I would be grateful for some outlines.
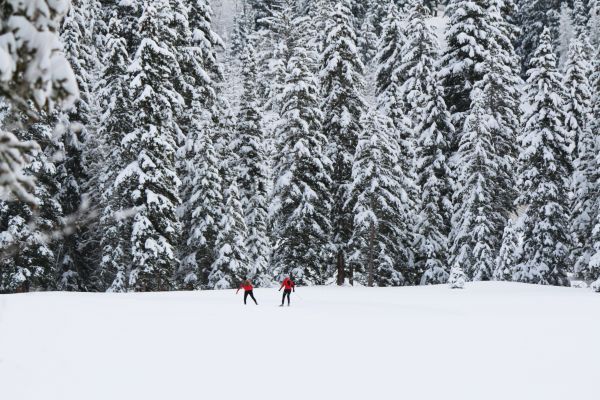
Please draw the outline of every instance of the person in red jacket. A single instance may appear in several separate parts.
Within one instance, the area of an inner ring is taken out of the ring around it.
[[[287,295],[287,297],[288,306],[290,306],[290,295],[293,290],[295,293],[295,283],[289,278],[291,277],[286,277],[282,283],[281,286],[279,290],[284,289],[282,300],[280,307],[284,306],[284,302]]]
[[[236,292],[236,295],[242,288],[244,291],[244,303],[246,306],[247,298],[249,295],[255,303],[257,306],[258,304],[253,294],[253,286],[250,280],[246,278],[242,283]]]

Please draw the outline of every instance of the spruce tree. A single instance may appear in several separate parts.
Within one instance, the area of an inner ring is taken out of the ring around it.
[[[233,151],[237,161],[237,182],[243,211],[248,233],[245,243],[251,268],[248,277],[258,280],[263,278],[267,270],[270,253],[270,246],[267,235],[268,217],[267,205],[268,191],[268,174],[265,144],[262,122],[262,117],[259,107],[257,84],[257,73],[256,56],[253,48],[249,43],[242,57],[243,90],[240,107],[237,118],[236,136],[232,144]]]
[[[131,236],[131,228],[127,218],[119,217],[134,207],[128,192],[128,187],[115,184],[116,178],[127,165],[127,149],[122,149],[122,141],[134,128],[134,117],[131,113],[133,99],[129,84],[130,78],[127,68],[131,62],[127,48],[126,34],[121,17],[122,10],[115,10],[109,22],[109,33],[106,40],[107,62],[101,74],[98,86],[98,104],[104,110],[99,119],[97,135],[101,148],[101,158],[96,169],[96,188],[92,194],[99,197],[99,219],[93,236],[100,244],[99,264],[94,277],[99,289],[121,292],[127,290],[127,283],[131,261],[129,249],[129,240]]]
[[[451,0],[446,11],[450,18],[449,27],[446,33],[447,48],[440,61],[442,67],[440,73],[445,91],[446,103],[453,117],[453,122],[457,128],[462,129],[471,107],[471,92],[477,83],[483,79],[483,64],[486,59],[486,53],[498,44],[496,40],[501,31],[491,21],[491,14],[488,9],[489,0]],[[460,139],[460,130],[455,141],[454,146],[458,146]]]
[[[324,113],[323,130],[329,140],[328,155],[333,164],[332,185],[333,206],[332,211],[333,247],[336,259],[337,281],[340,286],[345,280],[348,245],[353,229],[352,201],[348,198],[349,194],[348,190],[352,177],[352,162],[361,128],[361,120],[365,107],[362,91],[364,87],[363,76],[364,69],[358,53],[356,35],[353,24],[353,18],[346,0],[337,3],[330,18],[321,61],[321,92],[324,97],[322,108]]]
[[[454,127],[451,122],[451,117],[444,102],[442,89],[435,74],[428,76],[427,86],[424,95],[427,100],[423,111],[415,130],[420,133],[417,139],[416,158],[416,167],[417,185],[420,189],[420,197],[415,232],[416,268],[422,275],[420,284],[432,284],[445,283],[448,278],[448,262],[447,258],[448,238],[452,209],[452,188],[451,173],[448,163],[448,155],[452,136],[454,132]]]
[[[542,33],[545,29],[549,29],[550,38],[553,46],[558,43],[560,18],[561,0],[520,0],[520,23],[522,30],[522,34],[519,47],[519,53],[522,58],[523,72],[533,67],[531,62],[536,50],[541,42],[541,37]]]
[[[351,245],[353,252],[349,258],[349,262],[358,266],[355,271],[362,275],[361,283],[366,283],[370,286],[397,286],[415,282],[415,273],[413,269],[412,238],[410,226],[412,216],[401,215],[407,211],[403,206],[403,200],[407,197],[405,190],[396,172],[400,154],[398,145],[394,138],[392,121],[373,109],[363,117],[363,127],[354,159],[352,174],[353,180],[350,190],[350,198],[356,201],[353,205],[354,217],[354,229]]]
[[[492,278],[497,281],[511,281],[513,276],[514,269],[519,260],[519,239],[520,227],[510,219],[508,221],[503,233],[501,246],[496,259],[496,267]]]
[[[573,198],[571,210],[571,230],[573,237],[573,259],[575,263],[575,270],[588,263],[593,250],[588,239],[592,236],[592,218],[595,213],[593,209],[596,195],[591,187],[589,169],[595,167],[596,148],[595,143],[595,138],[589,126],[591,115],[591,87],[588,76],[591,70],[583,44],[576,38],[571,42],[563,82],[563,86],[566,92],[564,108],[565,114],[565,128],[574,145],[573,154],[574,163],[573,186]]]
[[[568,286],[569,282],[566,273],[569,267],[570,240],[567,224],[569,213],[568,196],[572,166],[570,150],[572,143],[563,123],[563,98],[562,79],[556,68],[556,57],[553,51],[551,31],[545,28],[540,43],[531,62],[532,67],[528,72],[526,92],[526,100],[530,108],[524,118],[523,129],[519,138],[521,149],[518,185],[521,191],[517,201],[520,206],[526,207],[523,226],[523,248],[522,259],[513,276],[514,281],[532,283]]]
[[[202,110],[198,102],[193,102],[193,122],[184,146],[180,151],[185,155],[183,170],[186,172],[182,179],[182,194],[186,200],[182,207],[182,219],[184,226],[184,238],[182,258],[177,274],[180,286],[187,289],[198,289],[208,284],[208,276],[215,259],[216,240],[219,232],[219,225],[223,209],[223,182],[219,170],[220,164],[213,140],[215,128],[210,112]]]
[[[461,267],[468,277],[473,280],[491,280],[495,267],[495,259],[500,243],[505,221],[502,211],[496,203],[497,178],[502,167],[503,159],[494,144],[494,128],[498,125],[488,102],[491,97],[490,88],[485,79],[473,91],[473,104],[472,109],[466,120],[456,157],[456,190],[453,197],[454,210],[450,240],[450,262],[453,267]],[[493,60],[485,64],[489,68]]]
[[[212,289],[229,289],[233,288],[248,277],[249,269],[247,254],[247,250],[245,245],[247,232],[235,178],[229,179],[231,183],[225,194],[225,203],[219,226],[219,230],[215,246],[216,255],[209,274],[207,288]]]
[[[331,209],[331,196],[330,192],[332,168],[331,162],[326,155],[327,138],[321,130],[322,114],[319,107],[319,87],[316,77],[311,71],[311,67],[315,62],[314,53],[307,50],[301,38],[306,38],[307,26],[311,21],[298,17],[294,22],[293,34],[296,39],[288,65],[282,100],[280,123],[276,131],[276,148],[274,164],[274,181],[272,215],[273,226],[272,233],[278,242],[274,249],[272,264],[275,277],[279,280],[283,277],[293,275],[297,284],[323,284],[326,279],[326,265],[329,260],[328,249],[331,231],[330,213]]]
[[[175,158],[177,131],[175,112],[183,99],[175,89],[171,78],[180,73],[176,55],[174,31],[169,28],[173,14],[167,0],[161,0],[152,4],[145,3],[143,13],[139,21],[139,32],[142,39],[130,66],[133,107],[139,110],[133,122],[135,128],[122,141],[123,150],[127,152],[128,164],[117,178],[116,185],[127,191],[136,210],[132,220],[130,245],[132,257],[129,284],[131,290],[140,291],[166,290],[170,288],[175,262],[175,248],[180,232],[180,225],[175,211],[180,202],[178,190],[180,182],[175,171]]]

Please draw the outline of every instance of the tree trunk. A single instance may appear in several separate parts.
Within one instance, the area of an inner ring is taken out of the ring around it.
[[[345,260],[343,250],[339,250],[337,256],[337,285],[341,286],[344,284],[345,278]]]
[[[369,241],[368,262],[368,286],[373,288],[374,278],[374,255],[373,255],[375,239],[375,227],[372,221],[370,227]]]

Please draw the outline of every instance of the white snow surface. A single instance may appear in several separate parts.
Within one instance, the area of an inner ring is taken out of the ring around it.
[[[259,306],[242,304],[242,295],[231,291],[182,292],[141,294],[101,294],[37,293],[0,296],[0,397],[7,400],[180,399],[352,399],[561,400],[597,400],[600,350],[600,295],[586,289],[561,288],[502,283],[470,283],[462,290],[451,290],[446,286],[399,288],[299,287],[292,297],[292,307],[279,308],[280,294],[274,289],[255,289]]]

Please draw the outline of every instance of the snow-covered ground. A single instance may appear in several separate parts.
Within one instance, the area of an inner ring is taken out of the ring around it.
[[[156,294],[92,294],[38,293],[0,296],[0,399],[13,400],[246,399],[320,399],[542,400],[598,400],[600,396],[600,295],[589,290],[496,283],[468,284],[465,290],[451,290],[444,286],[404,288],[349,288],[327,287],[298,288],[291,308],[277,308],[280,293],[273,289],[260,289],[255,292],[260,305],[243,306],[241,293],[236,297],[233,291],[183,292]]]

